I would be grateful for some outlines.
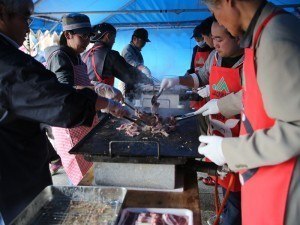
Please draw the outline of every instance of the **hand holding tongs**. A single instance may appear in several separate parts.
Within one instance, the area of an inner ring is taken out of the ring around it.
[[[153,95],[152,99],[151,100],[151,104],[153,105],[157,104],[157,101],[160,96],[162,93],[164,89],[161,89],[158,93],[157,95]]]

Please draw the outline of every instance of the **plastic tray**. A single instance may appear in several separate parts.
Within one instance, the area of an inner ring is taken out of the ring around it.
[[[157,213],[166,214],[164,213],[180,216],[187,216],[188,218],[188,225],[193,225],[193,213],[192,211],[188,209],[176,208],[126,208],[122,210],[122,212],[118,225],[121,225],[125,217],[126,213],[130,212],[139,213],[145,213],[149,212],[153,213]]]

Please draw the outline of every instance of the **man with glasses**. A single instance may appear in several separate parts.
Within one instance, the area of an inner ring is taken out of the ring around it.
[[[91,126],[95,115],[96,104],[98,97],[94,91],[86,88],[78,90],[58,82],[56,76],[33,58],[18,49],[25,40],[26,35],[29,31],[28,20],[33,12],[34,6],[32,0],[0,0],[0,211],[4,221],[7,225],[22,210],[47,186],[52,184],[49,168],[49,144],[45,131],[40,128],[42,122],[53,126],[70,127],[82,125]],[[102,98],[102,107],[109,107],[110,100]]]

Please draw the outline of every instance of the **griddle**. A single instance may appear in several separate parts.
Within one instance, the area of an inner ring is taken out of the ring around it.
[[[125,134],[125,131],[119,131],[115,129],[121,125],[121,124],[129,122],[128,121],[107,115],[102,115],[101,119],[98,125],[69,152],[72,154],[80,154],[84,155],[86,160],[94,162],[112,162],[145,163],[174,164],[184,164],[190,158],[201,158],[201,156],[198,152],[199,141],[198,140],[200,133],[198,117],[193,117],[189,119],[178,122],[175,131],[171,132],[168,137],[163,136],[159,134],[154,135],[149,132],[143,132],[139,135],[134,137],[130,137]],[[182,109],[159,109],[159,115],[164,117],[166,116],[184,114],[189,111]]]

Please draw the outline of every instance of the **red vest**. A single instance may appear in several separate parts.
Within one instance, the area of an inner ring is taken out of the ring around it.
[[[194,63],[195,73],[198,73],[199,69],[203,67],[210,53],[210,51],[203,52],[197,51],[194,58]],[[193,109],[197,110],[203,106],[206,102],[206,100],[202,99],[204,100],[196,101],[190,101],[190,108],[195,108]],[[198,48],[199,50],[199,47]]]
[[[219,99],[231,93],[239,92],[242,88],[241,81],[240,70],[242,63],[235,68],[228,68],[216,66],[216,58],[214,64],[211,69],[209,78],[210,92],[210,99]],[[223,137],[238,137],[240,130],[240,115],[234,116],[230,118],[226,118],[220,113],[209,116],[210,120],[210,134]],[[238,174],[231,174],[233,173],[227,175],[224,179],[218,179],[218,183],[225,188],[228,188],[228,186],[231,176],[236,176],[234,184],[230,189],[230,191],[240,191],[241,188],[240,183],[238,178]]]
[[[114,84],[114,77],[102,78],[100,74],[98,74],[95,61],[94,51],[97,49],[103,47],[101,46],[95,46],[97,47],[92,47],[88,52],[85,57],[83,61],[86,63],[87,60],[90,55],[91,54],[92,54],[91,59],[92,66],[95,74],[99,82],[107,84],[111,86],[115,85]]]
[[[242,217],[243,225],[283,225],[290,182],[295,164],[297,158],[293,158],[283,163],[272,166],[266,166],[241,172],[240,177],[242,185]],[[243,97],[244,110],[242,116],[241,135],[251,134],[257,130],[267,129],[273,126],[275,122],[275,120],[267,115],[259,87],[257,83],[255,57],[255,48],[257,43],[264,28],[273,17],[280,13],[276,12],[268,16],[258,29],[255,35],[252,47],[245,49],[245,61],[244,65],[245,81]]]

